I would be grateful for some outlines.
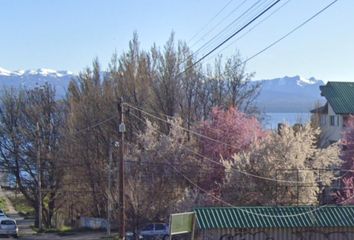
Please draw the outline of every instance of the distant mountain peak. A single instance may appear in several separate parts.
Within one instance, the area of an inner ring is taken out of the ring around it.
[[[27,89],[31,89],[48,83],[55,87],[58,98],[65,96],[69,83],[75,75],[71,72],[67,71],[59,71],[51,69],[44,68],[40,68],[35,70],[22,70],[10,71],[0,67],[0,88],[11,87],[15,87],[15,88],[19,87]]]
[[[310,85],[318,83],[321,80],[318,80],[312,77],[313,78],[306,78],[299,76],[297,77],[299,78],[297,82],[297,83],[299,86]]]
[[[50,76],[62,77],[68,75],[74,75],[72,72],[68,71],[63,71],[65,70],[59,71],[55,70],[46,68],[41,68],[34,70],[22,70],[10,71],[6,69],[0,67],[0,76],[9,76],[7,77],[14,76],[21,76],[23,77],[31,75]]]
[[[39,68],[38,70],[37,68],[37,73],[44,75],[55,74],[58,72],[55,70],[44,68]]]
[[[258,80],[262,82],[262,89],[259,96],[256,100],[259,108],[268,112],[308,112],[314,105],[314,103],[322,99],[320,93],[319,86],[324,84],[324,82],[313,77],[309,78],[304,77],[299,75],[293,76],[286,76],[279,78],[270,79],[264,80]]]
[[[294,75],[296,76],[286,76],[279,78],[270,79],[262,80],[258,80],[261,81],[266,85],[270,85],[273,87],[279,86],[286,87],[295,86],[304,87],[310,85],[320,85],[324,84],[324,82],[313,77],[308,78],[298,75]]]
[[[0,75],[5,76],[10,76],[11,75],[11,71],[8,70],[0,67]]]

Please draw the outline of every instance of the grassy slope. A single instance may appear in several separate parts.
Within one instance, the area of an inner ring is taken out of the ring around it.
[[[16,211],[21,214],[28,215],[34,215],[34,210],[27,201],[24,196],[19,194],[17,197],[13,196],[9,197],[9,199],[12,203]]]
[[[4,198],[0,198],[0,209],[4,210],[6,213],[7,209],[6,200]]]

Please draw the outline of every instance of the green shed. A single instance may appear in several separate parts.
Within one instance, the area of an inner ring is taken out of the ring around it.
[[[354,240],[354,206],[260,206],[255,207],[221,207],[197,208],[194,210],[196,215],[197,227],[196,239],[200,239],[207,240],[211,239],[216,240],[313,240],[320,240],[324,239],[333,240]]]

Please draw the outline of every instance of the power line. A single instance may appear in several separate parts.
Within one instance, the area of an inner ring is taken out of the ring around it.
[[[103,124],[104,124],[109,121],[115,118],[117,116],[113,116],[111,117],[110,117],[97,123],[95,123],[95,124],[84,128],[76,131],[75,133],[74,131],[74,135],[79,134],[79,133],[87,131],[97,127]]]
[[[167,166],[168,164],[173,170],[179,174],[185,179],[192,185],[197,188],[204,193],[222,203],[231,207],[237,208],[242,212],[256,216],[270,218],[288,218],[301,216],[306,215],[317,212],[317,211],[330,205],[331,204],[326,204],[318,207],[314,207],[314,209],[300,213],[296,214],[284,215],[274,215],[262,214],[253,212],[243,209],[228,202],[212,194],[208,191],[204,189],[197,184],[195,183],[188,177],[171,164],[167,162]],[[349,198],[345,200],[338,203],[339,205],[344,203],[354,198],[354,195]],[[157,154],[161,157],[163,157],[158,151]]]
[[[257,6],[260,2],[262,4],[262,2],[263,1],[259,0],[256,2],[244,12],[230,23],[225,27],[217,34],[208,41],[198,48],[194,54],[195,55],[201,51],[203,49],[207,47],[217,39],[222,38],[220,37],[224,38],[226,36],[222,34],[225,32],[231,27],[238,21],[243,17],[250,13],[251,12],[253,8],[257,8],[254,10],[258,10],[262,5],[261,5],[257,7]],[[264,5],[265,5],[264,3],[263,4]]]
[[[269,181],[285,183],[295,183],[310,184],[323,182],[324,181],[308,182],[301,181],[283,180],[266,177],[265,177],[244,171],[243,171],[232,166],[231,167],[232,169],[238,172],[247,176]],[[220,162],[214,160],[189,148],[184,145],[180,143],[176,143],[188,151],[210,162],[224,167],[224,165]],[[129,113],[133,116],[139,120],[146,124],[145,120],[139,117],[133,113]],[[346,173],[341,176],[337,177],[331,180],[338,180],[344,177],[348,172],[347,170]],[[164,133],[156,129],[153,130],[161,134],[165,134]],[[173,126],[177,126],[178,128],[178,125],[173,124]],[[171,138],[170,136],[166,135],[167,137]]]
[[[268,218],[288,218],[297,217],[310,214],[316,212],[325,207],[330,206],[330,204],[326,204],[318,207],[314,207],[314,209],[300,213],[296,214],[284,215],[273,215],[261,214],[249,211],[241,208],[242,207],[236,206],[212,194],[195,183],[189,178],[183,174],[183,173],[173,166],[171,166],[172,168],[184,178],[192,185],[197,188],[204,193],[218,201],[228,206],[233,207],[238,209],[242,212],[256,216]],[[349,198],[341,202],[337,203],[337,204],[341,205],[341,204],[345,203],[354,198],[354,195]]]
[[[235,23],[247,14],[260,3],[261,3],[261,0],[258,0],[258,1],[254,3],[239,16],[230,23],[225,27],[217,34],[207,41],[193,53],[186,57],[187,58],[178,65],[180,65],[184,63],[201,52],[201,50],[205,49],[215,41],[215,39],[219,39],[222,34],[227,30]],[[243,1],[239,6],[229,13],[229,15],[215,26],[208,32],[204,35],[202,37],[198,42],[208,35],[230,15],[246,2],[247,1]],[[192,49],[193,45],[194,47],[196,43],[191,46]]]
[[[264,10],[255,17],[250,21],[223,41],[206,54],[204,55],[195,62],[190,66],[180,73],[177,75],[180,75],[187,71],[196,65],[215,51],[231,39],[236,35],[247,27],[264,14],[281,1],[279,0],[277,0],[274,2]]]
[[[195,56],[196,57],[201,51],[205,49],[207,50],[212,44],[217,43],[217,40],[222,39],[228,35],[224,34],[227,30],[233,26],[236,22],[248,15],[254,11],[256,11],[261,7],[263,7],[263,5],[267,5],[267,1],[261,2],[263,1],[259,0],[254,3],[239,16],[236,18],[219,32],[215,35],[209,40],[207,41],[200,47],[194,52],[189,55],[180,63],[179,62],[179,66],[183,64],[194,57]],[[209,34],[214,28],[213,29],[206,33],[203,37],[203,38]],[[226,18],[234,12],[232,10],[229,15]],[[219,23],[217,24],[220,24],[224,19]],[[192,47],[196,44],[194,44],[190,47]],[[241,5],[244,3],[242,1]],[[237,10],[237,7],[236,9],[233,10]],[[244,18],[247,19],[247,18],[248,17]],[[214,26],[217,27],[217,26],[218,25]]]
[[[260,0],[259,0],[255,3],[240,16],[236,18],[236,19],[223,29],[216,35],[210,40],[206,41],[201,47],[199,47],[197,51],[193,52],[189,55],[183,60],[177,65],[180,66],[190,60],[194,57],[196,57],[199,52],[203,49],[210,45],[211,42],[221,34],[225,31],[234,23],[244,15],[249,12],[252,8],[260,2],[262,1]],[[202,41],[207,36],[217,27],[233,13],[239,9],[247,0],[245,0],[235,8],[225,17],[219,22],[211,29],[201,37],[194,43],[189,47],[192,48],[198,43]]]
[[[154,115],[139,108],[133,106],[127,103],[125,103],[127,106],[139,111],[151,117],[166,123],[170,125],[175,126],[183,130],[193,134],[199,137],[201,137],[217,143],[225,145],[234,148],[238,149],[238,147],[232,145],[227,143],[207,136],[199,133],[195,131],[188,129],[178,125]],[[234,167],[231,167],[235,170],[242,174],[261,179],[269,181],[274,181],[286,183],[298,183],[309,184],[309,183],[301,181],[278,180],[277,179],[260,176],[255,174],[244,171],[241,170]],[[205,159],[215,164],[217,164],[224,167],[224,165],[223,164],[208,157],[192,150],[186,147],[182,144],[178,143],[188,150],[196,155]],[[146,124],[145,120],[139,117],[133,113],[131,112],[130,114],[139,120]],[[347,173],[347,172],[341,176],[337,177],[331,180],[338,180],[344,177]],[[158,130],[154,130],[161,134],[165,134],[164,133]],[[321,182],[323,181],[319,181],[317,182]]]
[[[200,137],[202,137],[211,141],[231,147],[237,149],[238,147],[213,138],[207,136],[199,133],[197,132],[172,123],[152,114],[141,109],[133,106],[133,105],[127,103],[123,103],[129,107],[141,112],[151,117],[164,122],[168,124],[172,125],[189,132]]]
[[[246,32],[237,38],[225,47],[220,50],[217,54],[218,54],[231,46],[251,32],[260,25],[267,20],[276,13],[280,10],[292,0],[288,0],[276,9],[270,14],[256,24]],[[216,55],[213,55],[209,57],[213,57]]]
[[[231,0],[227,2],[217,13],[217,14],[214,15],[200,30],[192,36],[188,42],[189,43],[197,36],[207,27],[208,27],[208,25],[222,13],[228,5],[230,5],[233,0]],[[246,1],[248,0],[244,0]]]
[[[193,182],[190,178],[185,175],[175,167],[170,164],[167,163],[174,171],[178,173],[192,185],[197,188],[204,193],[222,203],[231,207],[237,208],[241,211],[245,213],[250,214],[256,216],[270,218],[285,218],[296,217],[310,214],[318,211],[321,209],[326,207],[330,205],[331,204],[326,204],[318,207],[314,207],[314,209],[300,213],[296,214],[284,215],[275,215],[261,214],[249,211],[246,210],[236,206],[218,197],[217,197],[201,187],[197,184]],[[337,204],[342,204],[354,198],[354,195],[349,198]],[[159,152],[156,153],[161,156]]]
[[[296,214],[284,215],[274,215],[262,214],[249,211],[236,206],[212,194],[208,191],[204,189],[197,184],[195,183],[188,177],[180,171],[175,167],[170,164],[169,165],[173,170],[179,174],[185,179],[192,185],[204,193],[222,203],[228,206],[232,207],[237,208],[242,212],[256,216],[270,218],[287,218],[296,217],[304,215],[307,215],[316,212],[325,207],[329,206],[329,204],[326,204],[318,207],[311,210]],[[342,204],[354,198],[354,195],[349,198],[339,203],[340,204]],[[158,151],[157,154],[161,157],[162,157]]]
[[[260,51],[248,58],[239,65],[242,65],[246,63],[272,47],[290,35],[302,27],[315,18],[323,12],[329,8],[337,2],[339,0],[335,0],[333,1],[325,7],[323,8],[315,14],[306,20],[286,34],[277,40],[273,42],[269,45]]]
[[[246,1],[247,1],[249,0],[245,0],[243,1],[233,9],[231,10],[229,14],[220,21],[205,34],[200,38],[195,43],[191,45],[191,48],[197,44],[197,43],[201,41],[213,31],[217,27],[232,14],[238,10]]]

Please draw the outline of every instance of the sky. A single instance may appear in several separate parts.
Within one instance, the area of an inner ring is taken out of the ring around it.
[[[220,42],[247,22],[257,11],[241,16],[244,11],[253,4],[257,4],[257,0],[57,0],[0,0],[0,67],[10,70],[48,68],[59,70],[67,70],[77,73],[90,65],[95,56],[99,59],[103,68],[107,68],[110,58],[115,51],[119,54],[126,50],[135,30],[138,34],[142,48],[149,49],[154,43],[162,47],[173,31],[177,40],[185,40],[194,51],[216,35],[216,43]],[[303,27],[275,46],[256,57],[247,63],[247,71],[256,73],[255,79],[269,79],[278,77],[300,75],[307,78],[312,77],[326,81],[354,81],[354,0],[339,0],[334,5]],[[218,53],[228,57],[238,51],[243,59],[248,58],[282,36],[330,3],[331,0],[282,0],[273,10],[285,5],[249,32],[253,25],[236,35],[235,39],[245,35],[225,49],[226,44],[203,62],[210,64]],[[230,29],[223,34],[219,34],[226,26],[235,20]],[[256,6],[270,2],[269,0],[260,0]],[[206,53],[207,48],[195,57],[199,57]],[[201,34],[191,39],[197,33]],[[224,10],[219,12],[225,6]]]

